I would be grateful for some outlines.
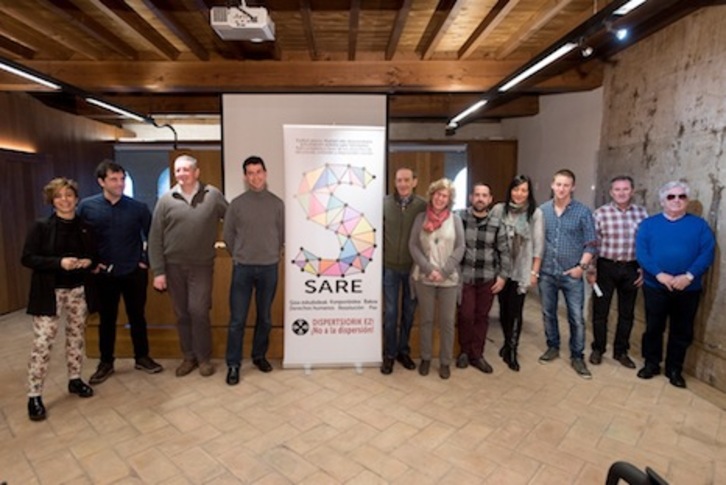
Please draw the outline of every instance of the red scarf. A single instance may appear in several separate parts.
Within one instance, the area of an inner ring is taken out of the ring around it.
[[[432,232],[439,228],[443,223],[450,215],[450,211],[448,208],[444,210],[437,214],[433,210],[429,204],[426,211],[426,217],[425,221],[423,225],[423,229],[427,232]]]

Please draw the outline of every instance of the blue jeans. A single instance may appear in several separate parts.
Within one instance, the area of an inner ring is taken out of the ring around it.
[[[584,284],[582,279],[575,279],[567,275],[558,275],[542,274],[538,283],[543,313],[543,318],[548,348],[560,348],[560,339],[557,314],[558,306],[558,294],[561,289],[564,296],[567,308],[567,315],[570,331],[570,350],[571,358],[583,358],[585,343],[585,330],[583,313],[584,301]]]
[[[409,272],[404,272],[383,268],[384,312],[384,353],[386,357],[394,358],[401,354],[407,356],[410,352],[409,338],[416,306],[416,301],[411,298]],[[399,296],[401,301],[401,317],[400,328],[398,325]]]
[[[278,277],[277,263],[269,265],[250,265],[234,264],[230,294],[230,320],[227,340],[226,361],[228,366],[241,366],[244,334],[246,322],[253,290],[255,291],[256,319],[252,350],[252,360],[265,357],[269,344],[269,336],[271,329],[271,306],[275,295]]]

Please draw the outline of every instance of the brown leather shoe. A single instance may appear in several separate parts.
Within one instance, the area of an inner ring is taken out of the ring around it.
[[[441,379],[449,379],[450,375],[451,375],[450,368],[448,365],[443,365],[439,367],[439,375]]]
[[[493,369],[489,363],[482,357],[482,358],[470,361],[470,365],[484,373],[489,374],[493,372]]]
[[[418,370],[420,375],[423,376],[427,376],[429,373],[430,365],[430,361],[428,360],[421,360],[420,365]]]
[[[207,361],[208,362],[203,362],[199,363],[199,371],[200,375],[204,377],[208,377],[214,374],[215,372],[215,368],[213,364],[211,362]]]
[[[179,367],[178,366],[175,372],[177,377],[181,377],[185,376],[189,374],[198,367],[198,363],[194,360],[183,360]]]

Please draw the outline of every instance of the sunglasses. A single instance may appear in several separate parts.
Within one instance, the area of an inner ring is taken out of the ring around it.
[[[682,194],[667,194],[666,197],[667,200],[673,200],[677,198],[681,200],[684,200],[688,198],[688,196],[684,193],[680,193]]]

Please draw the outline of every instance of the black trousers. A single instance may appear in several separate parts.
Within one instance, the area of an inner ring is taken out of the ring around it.
[[[145,317],[145,309],[148,280],[148,269],[138,268],[134,271],[126,275],[118,276],[103,274],[99,274],[97,278],[97,288],[100,306],[99,347],[102,363],[113,363],[116,335],[116,328],[120,298],[123,296],[136,360],[149,355],[149,347],[147,333],[147,323]]]
[[[526,294],[522,294],[518,293],[519,282],[508,279],[503,289],[498,293],[498,297],[500,310],[500,320],[504,336],[504,345],[517,349],[523,320],[523,310]]]
[[[627,354],[634,319],[634,312],[638,289],[634,284],[639,276],[638,270],[639,266],[636,262],[629,262],[625,263],[599,258],[597,262],[597,283],[603,294],[600,298],[593,293],[593,338],[592,349],[605,353],[607,342],[607,334],[608,318],[613,296],[617,291],[618,299],[618,314],[617,325],[613,345],[613,352],[615,356]]]
[[[693,341],[693,326],[700,299],[701,290],[693,291],[669,291],[664,288],[656,288],[644,286],[644,290],[646,317],[646,329],[642,338],[642,352],[646,366],[659,367],[662,358],[663,348],[663,335],[668,324],[668,339],[665,362],[665,369],[667,374],[682,371],[687,349]]]

